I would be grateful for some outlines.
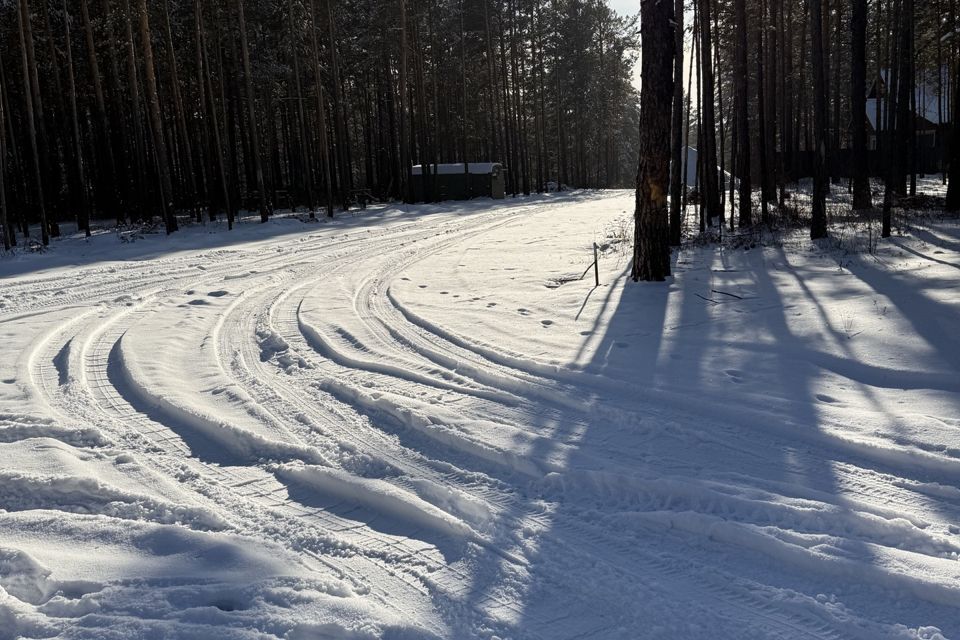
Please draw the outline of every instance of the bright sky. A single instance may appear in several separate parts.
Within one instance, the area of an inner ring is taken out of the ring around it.
[[[640,9],[640,0],[608,0],[608,5],[620,15],[624,16],[638,13]],[[639,90],[640,86],[640,67],[639,60],[634,69],[633,85]]]

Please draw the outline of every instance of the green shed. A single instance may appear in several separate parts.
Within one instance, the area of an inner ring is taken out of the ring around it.
[[[505,178],[502,164],[490,162],[477,162],[427,165],[425,170],[423,165],[413,165],[411,173],[411,184],[415,201],[422,202],[428,193],[432,201],[455,200],[463,200],[480,197],[503,199],[505,195]]]

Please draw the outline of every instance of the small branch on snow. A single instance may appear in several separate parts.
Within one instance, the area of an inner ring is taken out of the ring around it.
[[[719,304],[721,303],[717,301],[710,298],[708,298],[698,293],[694,295],[706,301],[710,302],[714,304]]]
[[[740,296],[730,293],[714,289],[712,289],[711,292],[728,296],[735,298],[739,300],[743,300],[744,299]]]

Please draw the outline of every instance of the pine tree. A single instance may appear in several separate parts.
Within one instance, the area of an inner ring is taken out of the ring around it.
[[[641,5],[642,72],[643,83],[641,91],[639,158],[636,190],[635,235],[632,275],[634,281],[661,281],[670,275],[670,243],[667,204],[669,184],[671,102],[673,98],[673,61],[675,52],[673,7],[664,1],[646,0]]]

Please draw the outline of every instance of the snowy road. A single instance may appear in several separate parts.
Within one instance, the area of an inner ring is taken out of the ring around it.
[[[628,286],[619,235],[632,194],[611,192],[387,210],[310,226],[290,219],[241,227],[235,235],[189,230],[173,238],[65,240],[50,254],[0,262],[0,457],[0,636],[306,638],[811,638],[960,637],[960,226],[923,220],[874,256],[796,242],[743,252],[691,247],[675,257],[676,280],[668,285]],[[592,241],[604,244],[600,288],[578,277],[590,262]]]

